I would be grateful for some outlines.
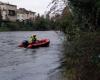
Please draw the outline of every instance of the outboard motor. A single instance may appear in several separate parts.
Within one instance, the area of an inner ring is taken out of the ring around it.
[[[24,40],[22,43],[24,47],[27,47],[29,43],[28,42],[27,40]]]

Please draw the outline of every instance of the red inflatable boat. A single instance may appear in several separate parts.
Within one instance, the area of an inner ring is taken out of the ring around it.
[[[32,43],[28,43],[28,41],[26,40],[22,42],[19,46],[19,47],[32,48],[42,47],[46,47],[49,46],[50,40],[48,39],[41,39],[43,40],[39,40],[37,41]]]

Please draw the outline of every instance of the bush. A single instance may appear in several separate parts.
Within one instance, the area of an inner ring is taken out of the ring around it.
[[[99,77],[100,71],[100,53],[99,55],[100,49],[100,32],[83,32],[85,33],[80,33],[80,37],[76,40],[68,42],[70,43],[66,42],[64,53],[65,58],[64,59],[62,62],[62,66],[64,69],[64,73],[68,76],[66,77],[71,78],[68,80],[100,80],[100,75]]]

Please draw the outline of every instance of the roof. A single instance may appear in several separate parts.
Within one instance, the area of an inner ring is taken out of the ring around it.
[[[28,14],[29,12],[24,8],[19,8],[17,11],[20,13],[24,13]]]
[[[20,13],[24,13],[29,14],[30,13],[35,14],[35,12],[29,11],[24,8],[19,8],[17,11]]]
[[[36,12],[29,11],[29,13],[35,14]]]
[[[0,5],[7,5],[16,7],[18,6],[14,5],[8,3],[4,3],[0,1]]]

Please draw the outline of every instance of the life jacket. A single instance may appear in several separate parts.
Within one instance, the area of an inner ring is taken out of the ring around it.
[[[37,39],[36,37],[31,36],[29,39],[29,43],[35,42]]]

